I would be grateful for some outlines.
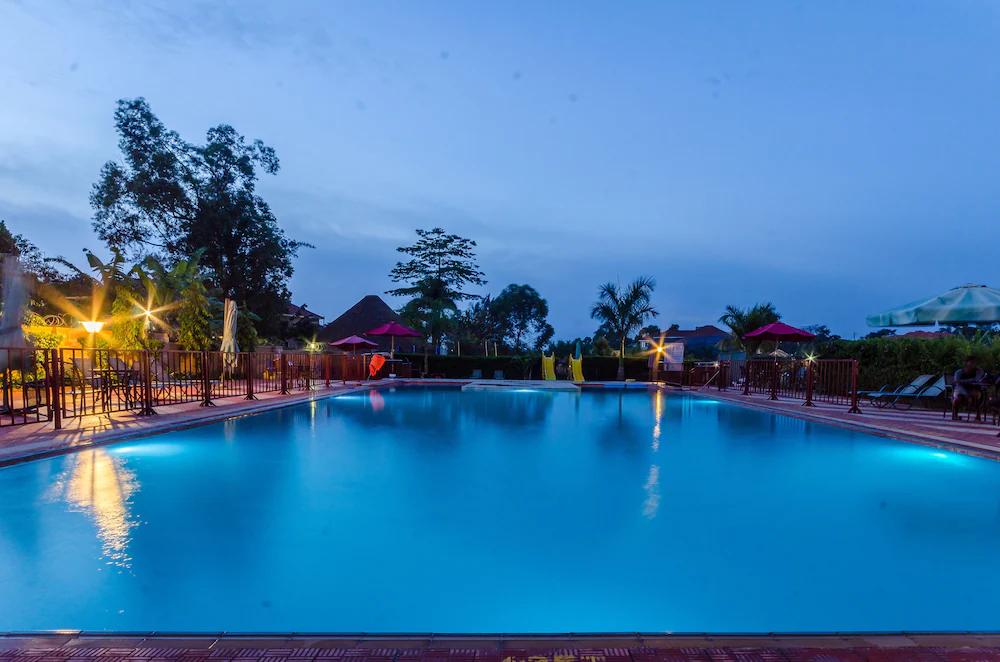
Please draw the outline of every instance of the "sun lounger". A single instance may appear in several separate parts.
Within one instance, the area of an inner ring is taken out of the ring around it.
[[[482,379],[482,370],[480,369],[474,369],[472,372],[471,379]]]
[[[908,384],[891,390],[887,384],[877,391],[871,391],[860,394],[864,397],[867,397],[872,405],[877,408],[884,408],[893,405],[899,395],[916,394],[930,382],[935,376],[930,374],[926,375],[920,375]]]
[[[505,378],[503,370],[495,370],[493,375],[493,379],[496,380],[504,380]]]
[[[893,401],[892,406],[897,409],[906,410],[910,409],[915,404],[920,404],[927,407],[934,400],[941,397],[946,392],[945,377],[941,376],[931,384],[924,387],[915,392],[900,392]]]

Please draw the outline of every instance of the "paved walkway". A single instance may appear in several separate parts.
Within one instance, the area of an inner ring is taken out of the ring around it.
[[[31,637],[23,635],[0,637],[0,660],[46,662],[124,662],[128,660],[147,662],[338,662],[764,662],[1000,662],[1000,636],[965,635],[737,636],[685,636],[629,635],[605,636],[400,636],[394,637],[320,636],[270,637],[234,636],[211,637],[155,636],[106,636],[70,634]]]
[[[859,429],[867,432],[935,445],[941,445],[996,458],[1000,453],[1000,440],[997,436],[1000,429],[988,419],[977,423],[974,416],[969,420],[962,414],[960,421],[953,421],[940,410],[928,410],[915,407],[907,411],[901,411],[890,408],[878,409],[865,402],[860,403],[861,414],[849,414],[849,405],[835,405],[819,402],[813,407],[805,407],[802,400],[784,399],[776,401],[769,400],[767,395],[744,395],[736,390],[720,391],[709,388],[690,392],[695,395],[714,398],[735,404],[855,429]]]

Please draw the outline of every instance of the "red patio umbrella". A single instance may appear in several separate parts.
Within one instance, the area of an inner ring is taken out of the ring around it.
[[[777,342],[784,341],[799,342],[814,339],[815,335],[780,322],[776,322],[764,326],[749,333],[745,336]],[[777,356],[776,356],[771,378],[772,386],[770,400],[778,400],[777,393]],[[749,394],[749,380],[747,378],[745,394]]]
[[[349,348],[352,353],[360,347],[377,347],[377,343],[368,340],[355,335],[330,343],[330,346],[341,348]]]
[[[780,322],[776,322],[764,326],[749,333],[745,336],[777,342],[783,341],[796,342],[806,341],[815,338],[815,335],[805,331]]]
[[[390,358],[394,358],[394,340],[396,336],[405,337],[422,337],[420,333],[394,322],[391,322],[365,333],[368,336],[389,336],[393,339],[390,351]]]

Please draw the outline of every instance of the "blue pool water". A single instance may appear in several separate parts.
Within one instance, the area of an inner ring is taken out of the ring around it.
[[[715,631],[994,630],[1000,627],[1000,463],[677,395],[611,392],[576,394],[405,388],[318,401],[299,407],[1,469],[0,479],[0,630],[73,628],[145,631]]]

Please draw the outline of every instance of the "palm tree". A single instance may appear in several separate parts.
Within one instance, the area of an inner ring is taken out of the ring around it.
[[[655,281],[650,277],[644,276],[638,278],[622,291],[620,285],[610,282],[599,287],[599,297],[591,309],[591,318],[598,320],[616,337],[620,339],[620,349],[617,380],[624,380],[624,357],[626,340],[639,331],[646,321],[660,314],[651,303],[651,295],[655,287]]]
[[[776,322],[780,319],[781,315],[777,312],[773,303],[768,302],[761,304],[756,304],[751,308],[743,309],[730,305],[726,307],[726,311],[718,320],[729,327],[732,336],[731,341],[735,347],[747,353],[748,357],[757,351],[763,341],[756,339],[747,339],[745,335],[768,324]]]

